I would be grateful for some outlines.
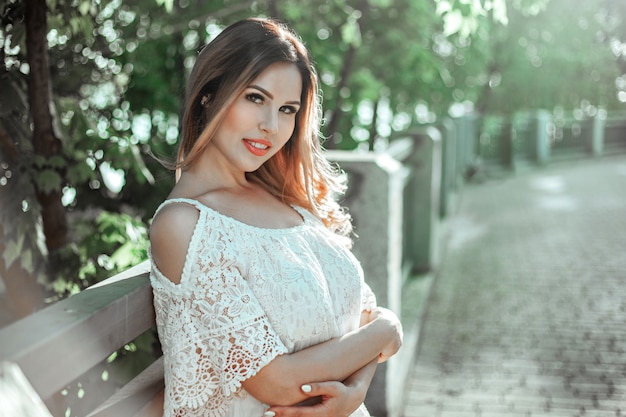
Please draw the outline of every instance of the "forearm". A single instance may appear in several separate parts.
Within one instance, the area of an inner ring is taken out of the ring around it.
[[[274,415],[278,417],[308,417],[331,416],[350,416],[363,404],[377,365],[377,360],[373,360],[362,368],[358,370],[342,382],[336,381],[312,382],[301,388],[312,401],[309,401],[292,406],[274,406],[270,407],[268,415]]]
[[[253,377],[244,382],[244,388],[257,399],[265,403],[279,405],[291,405],[307,399],[299,389],[302,384],[319,381],[341,381],[350,380],[354,382],[365,381],[370,372],[374,376],[369,363],[377,360],[380,353],[390,339],[394,337],[393,330],[383,322],[375,320],[357,329],[342,336],[288,355],[279,356],[262,369]]]
[[[375,373],[377,366],[378,361],[375,358],[362,368],[358,370],[343,381],[345,385],[353,387],[358,388],[363,391],[363,397],[364,397],[370,385]]]
[[[358,370],[342,382],[346,385],[346,386],[352,388],[350,404],[352,404],[350,413],[354,412],[364,401],[373,378],[377,367],[378,360],[374,359],[362,368]]]

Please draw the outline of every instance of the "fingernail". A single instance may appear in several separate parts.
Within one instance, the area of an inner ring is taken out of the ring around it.
[[[273,417],[275,416],[275,412],[271,411],[266,411],[265,413],[264,411],[263,417]]]
[[[310,385],[302,385],[301,388],[302,391],[306,393],[307,393],[311,392],[312,388]]]

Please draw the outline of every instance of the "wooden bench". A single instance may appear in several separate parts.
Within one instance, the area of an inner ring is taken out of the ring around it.
[[[110,356],[114,352],[154,326],[155,322],[152,293],[148,277],[149,263],[145,262],[139,265],[29,316],[0,330],[0,414],[39,417],[57,415],[55,399],[64,388]],[[89,412],[88,417],[156,416],[160,414],[163,386],[163,365],[161,357],[110,397],[103,399],[99,406]],[[21,414],[26,409],[30,409],[29,414]]]

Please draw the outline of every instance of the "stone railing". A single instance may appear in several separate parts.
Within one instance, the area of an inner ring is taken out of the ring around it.
[[[468,134],[475,139],[466,141],[470,149],[470,157],[479,168],[502,168],[513,172],[527,165],[545,165],[555,161],[607,156],[626,153],[626,115],[610,115],[607,111],[599,109],[591,116],[582,116],[566,118],[555,118],[549,111],[541,110],[514,114],[510,117],[481,117],[474,114],[465,115],[455,120],[456,129],[463,134]]]
[[[439,261],[440,241],[440,221],[448,210],[450,199],[459,184],[459,174],[465,170],[464,143],[450,135],[442,139],[437,129],[431,128],[395,139],[385,153],[368,153],[329,151],[327,157],[339,165],[348,175],[349,189],[344,202],[352,213],[357,237],[353,252],[361,260],[368,283],[377,295],[379,304],[390,308],[401,317],[405,331],[405,342],[399,354],[379,367],[366,402],[373,415],[397,417],[401,411],[405,386],[417,344],[421,314]],[[31,416],[63,416],[67,405],[59,399],[59,392],[117,350],[154,326],[152,295],[147,273],[148,267],[146,262],[0,330],[0,408],[2,415]],[[163,385],[162,359],[157,359],[153,364],[111,396],[105,393],[94,408],[84,414],[90,417],[150,415],[150,410],[158,404]]]
[[[348,191],[344,202],[352,214],[357,236],[353,251],[362,264],[367,282],[376,294],[378,303],[392,310],[401,317],[405,333],[404,344],[399,353],[386,363],[379,366],[366,401],[369,411],[376,416],[399,416],[404,399],[405,387],[417,347],[423,308],[440,261],[442,241],[441,224],[449,209],[450,201],[458,187],[456,173],[464,171],[465,160],[463,150],[458,150],[455,137],[442,138],[438,129],[426,128],[420,131],[410,132],[392,141],[389,149],[382,153],[328,152],[328,158],[338,164],[348,177]]]

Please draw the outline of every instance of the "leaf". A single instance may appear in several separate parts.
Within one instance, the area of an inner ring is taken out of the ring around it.
[[[43,155],[39,154],[35,154],[32,158],[32,165],[36,168],[43,168],[47,163],[47,158]]]
[[[42,192],[47,193],[60,190],[62,185],[62,179],[59,173],[51,169],[44,169],[36,174],[35,179],[36,184],[38,189]]]
[[[57,155],[55,155],[50,158],[47,160],[49,166],[55,168],[64,168],[66,165],[65,159],[61,156]]]
[[[92,179],[96,177],[94,170],[84,161],[82,161],[69,166],[66,174],[69,182],[76,185],[87,182]]]
[[[82,279],[87,279],[96,274],[97,270],[97,269],[93,261],[88,261],[82,266],[78,272],[78,276]]]
[[[357,19],[351,14],[346,22],[341,29],[342,38],[345,43],[358,47],[361,45],[361,36],[359,24]]]
[[[133,242],[129,241],[125,243],[112,254],[111,259],[117,268],[121,270],[128,268],[136,264],[139,260],[136,254]]]
[[[89,1],[82,1],[79,6],[78,9],[80,14],[84,16],[85,16],[90,12],[91,6],[91,2]]]
[[[504,25],[508,24],[508,20],[507,9],[505,0],[495,0],[492,4],[493,16],[495,21],[500,23]]]
[[[456,33],[460,31],[463,25],[463,17],[462,13],[458,10],[454,10],[448,13],[443,16],[444,24],[444,36],[449,36]]]
[[[170,13],[172,12],[173,8],[173,0],[156,0],[156,3],[161,6],[164,6],[167,12]]]
[[[71,29],[72,29],[72,33],[79,33],[79,32],[81,28],[81,19],[77,17],[71,17],[69,21]]]
[[[381,8],[387,8],[391,6],[393,2],[393,0],[370,0],[369,3],[373,6]]]
[[[447,0],[436,0],[436,13],[439,15],[444,15],[444,14],[449,12],[452,10],[452,6],[450,2]]]

